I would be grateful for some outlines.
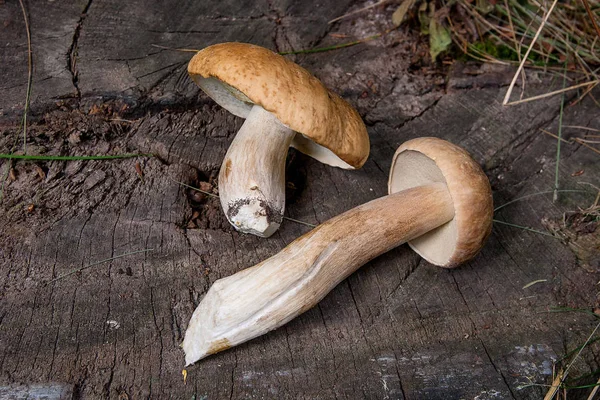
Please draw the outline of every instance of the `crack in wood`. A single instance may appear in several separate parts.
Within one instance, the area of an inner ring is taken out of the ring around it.
[[[83,10],[75,28],[71,43],[67,53],[67,69],[70,73],[72,77],[72,83],[76,91],[76,95],[79,100],[81,97],[81,92],[78,83],[79,78],[78,77],[77,65],[78,45],[79,39],[83,24],[88,14],[88,12],[92,4],[93,0],[88,0],[88,1]]]

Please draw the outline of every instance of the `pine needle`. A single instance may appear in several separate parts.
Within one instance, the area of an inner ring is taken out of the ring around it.
[[[325,52],[340,49],[357,45],[363,43],[371,41],[379,38],[398,28],[394,27],[383,32],[370,36],[357,40],[349,42],[325,47],[308,49],[287,51],[279,52],[278,54],[283,56],[285,55],[308,54]],[[178,48],[174,48],[153,44],[151,46],[159,48],[164,49],[175,51],[186,52],[196,52],[201,51],[196,49]]]
[[[325,52],[344,48],[349,47],[356,45],[374,40],[380,38],[385,35],[394,30],[398,28],[394,27],[383,32],[364,38],[354,41],[331,46],[319,48],[315,48],[302,50],[281,52],[277,54],[284,55],[307,54]]]
[[[545,232],[528,227],[510,223],[494,219],[493,220],[494,223],[498,223],[516,228],[524,230],[543,235],[558,239],[557,237],[546,232]]]
[[[142,253],[150,252],[155,249],[144,249],[142,250],[134,251],[109,258],[95,262],[86,266],[72,270],[69,272],[59,276],[47,282],[46,285],[52,283],[69,276],[95,266],[108,262],[121,258],[131,255]]]
[[[588,0],[582,0],[583,3],[590,20],[592,23],[595,29],[598,36],[599,38],[600,36],[600,28],[597,23],[596,20],[594,13],[593,13],[589,4]]]
[[[159,45],[155,44],[151,44],[152,47],[154,47],[162,49],[175,51],[184,52],[192,52],[196,53],[200,51],[201,50],[196,49],[180,48],[175,48]]]
[[[219,196],[214,194],[186,184],[182,182],[181,182],[171,179],[174,182],[180,185],[199,192],[204,194],[215,198],[219,198]],[[283,216],[283,219],[289,220],[289,221],[304,225],[312,228],[316,228],[314,227],[318,226],[310,223],[295,219],[289,217]]]
[[[600,80],[594,80],[592,81],[585,82],[568,87],[543,94],[534,96],[524,99],[514,101],[506,103],[503,102],[503,105],[509,106],[511,105],[515,105],[538,100],[550,97],[559,94],[569,91],[592,85],[597,86],[600,82]]]

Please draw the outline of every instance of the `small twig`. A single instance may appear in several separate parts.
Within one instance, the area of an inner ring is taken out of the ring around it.
[[[590,81],[581,83],[573,86],[568,87],[554,91],[540,95],[533,96],[528,98],[507,103],[503,103],[503,105],[515,105],[532,101],[538,100],[549,97],[554,95],[563,93],[572,90],[591,85],[596,85],[600,83],[600,80]]]
[[[582,143],[599,144],[600,144],[600,140],[593,140],[585,139],[577,137],[577,138],[574,138],[575,141],[575,139],[578,141],[576,142]]]
[[[582,0],[582,1],[590,19],[595,29],[598,36],[599,38],[600,36],[600,28],[597,23],[595,19],[594,13],[592,11],[589,4],[588,0]]]
[[[571,141],[565,140],[567,139],[560,138],[556,135],[544,129],[540,129],[540,131],[548,135],[561,141],[565,143],[572,144],[574,143]]]
[[[585,147],[586,147],[591,150],[599,154],[600,154],[600,150],[594,147],[589,145],[586,143],[582,141],[578,138],[574,138],[573,141],[578,143]]]
[[[378,2],[360,9],[354,11],[333,19],[328,22],[328,24],[331,24],[337,21],[345,18],[362,12],[375,7],[386,3],[391,0],[382,0]]]
[[[127,256],[142,253],[153,251],[155,249],[145,249],[127,253],[126,253],[106,259],[98,261],[83,267],[75,269],[69,272],[59,276],[45,283],[47,285],[74,274],[97,265],[112,261]]]
[[[26,99],[22,121],[23,129],[23,150],[26,154],[27,130],[27,118],[28,110],[30,102],[30,97],[32,85],[32,57],[31,36],[28,18],[23,1],[19,0],[20,5],[22,10],[24,21],[26,29],[27,38],[28,54],[28,77],[27,86]]]
[[[284,216],[283,217],[284,219],[297,223],[302,224],[309,227],[314,228],[318,225],[311,224],[300,220],[299,220]]]
[[[560,138],[558,136],[551,133],[543,129],[541,129],[542,132],[550,136],[560,140],[565,143],[572,144],[576,143],[581,145],[599,154],[600,154],[600,150],[592,146],[591,146],[581,139],[579,138],[574,138],[570,141]]]
[[[573,106],[577,104],[585,98],[596,86],[597,85],[592,85],[588,87],[587,87],[581,95],[575,100],[570,103],[569,106]]]
[[[510,84],[505,97],[502,104],[504,105],[508,105],[509,101],[512,91],[520,73],[524,66],[525,62],[528,58],[531,51],[541,32],[547,21],[558,1],[559,0],[554,0],[549,10],[546,14],[536,33],[533,40],[527,50],[525,55],[524,55],[523,59],[519,65],[518,69],[513,78]]]
[[[174,182],[180,185],[196,191],[200,192],[204,194],[215,198],[219,198],[219,196],[214,194],[186,184],[182,182],[177,181],[173,179],[170,179]],[[310,223],[284,216],[282,218],[287,220],[313,228],[314,228],[318,225],[310,224]]]
[[[67,161],[90,160],[101,160],[122,159],[138,157],[152,157],[155,155],[149,154],[132,154],[114,155],[92,156],[50,156],[28,155],[0,154],[0,159],[19,159],[23,160],[46,161]]]

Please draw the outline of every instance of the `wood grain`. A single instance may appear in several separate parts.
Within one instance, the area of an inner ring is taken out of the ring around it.
[[[404,245],[375,259],[337,286],[320,304],[279,330],[209,358],[188,369],[187,384],[182,380],[183,354],[179,346],[191,314],[212,283],[274,255],[310,228],[286,221],[269,240],[236,233],[227,223],[215,198],[195,199],[190,191],[176,182],[211,185],[217,194],[216,177],[226,151],[242,121],[226,113],[199,92],[184,72],[190,54],[157,49],[150,44],[194,48],[225,40],[247,41],[283,51],[335,44],[330,31],[362,37],[378,32],[390,14],[385,7],[329,26],[327,21],[364,5],[347,1],[175,2],[166,7],[152,1],[119,1],[29,4],[35,66],[28,148],[30,154],[118,154],[127,152],[156,153],[157,158],[117,161],[16,163],[0,209],[0,385],[62,385],[73,388],[73,398],[184,398],[373,399],[541,398],[544,389],[537,386],[522,388],[524,382],[551,383],[551,362],[582,343],[597,322],[585,313],[548,313],[549,307],[562,306],[590,309],[597,306],[598,265],[584,270],[573,251],[558,239],[498,224],[480,255],[461,268],[449,272],[427,264]],[[388,170],[394,150],[404,141],[419,136],[438,136],[466,148],[484,168],[493,185],[495,205],[553,187],[556,144],[540,128],[557,133],[560,97],[508,108],[500,105],[507,81],[468,83],[469,75],[425,74],[419,52],[427,53],[419,34],[408,29],[391,32],[383,39],[333,52],[291,57],[356,107],[368,125],[372,153],[362,170],[348,171],[327,167],[291,149],[288,156],[286,214],[315,225],[386,193]],[[13,144],[25,98],[27,66],[24,28],[16,1],[0,4],[1,43],[0,150],[7,153]],[[512,204],[497,213],[495,218],[543,230],[542,218],[562,222],[562,213],[592,204],[594,194],[562,193],[556,204],[545,194]],[[580,189],[579,180],[599,185],[598,155],[579,145],[563,145],[558,179],[563,189]],[[599,114],[590,98],[567,110],[562,123],[599,128]],[[155,250],[105,263],[45,286],[53,277],[102,259],[145,248]],[[592,353],[587,353],[571,373],[589,373],[599,367]],[[527,88],[534,94],[543,92],[556,83],[549,79],[537,83],[532,75]],[[445,89],[444,82],[460,81],[463,88]],[[547,280],[523,290],[524,285],[540,278]],[[139,161],[145,177],[143,181],[135,170]],[[580,132],[564,129],[565,138]],[[2,177],[10,164],[1,161]]]

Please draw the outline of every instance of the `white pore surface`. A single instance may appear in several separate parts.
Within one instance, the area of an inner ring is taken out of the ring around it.
[[[301,134],[297,134],[291,144],[291,147],[293,147],[299,151],[325,164],[344,169],[353,169],[355,168],[345,162],[329,149],[318,144]]]
[[[221,106],[233,114],[243,118],[247,118],[254,103],[245,94],[233,87],[215,78],[203,78],[198,76],[194,78],[199,87],[204,91]],[[345,162],[329,149],[318,144],[301,134],[296,136],[291,144],[297,150],[325,164],[344,169],[353,169],[355,168]]]
[[[420,152],[407,150],[399,154],[393,165],[390,173],[389,190],[389,194],[426,184],[438,182],[447,183],[442,173],[434,161]],[[455,250],[457,239],[457,230],[454,218],[453,219],[441,226],[413,240],[408,243],[414,251],[431,263],[437,265],[446,265]]]
[[[215,78],[204,78],[197,76],[194,79],[198,86],[212,98],[219,105],[238,117],[247,118],[248,115],[254,103],[240,91]]]

